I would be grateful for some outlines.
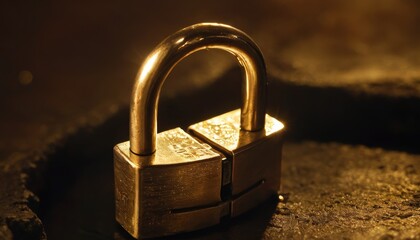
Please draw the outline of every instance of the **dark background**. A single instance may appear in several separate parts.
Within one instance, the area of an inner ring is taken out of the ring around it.
[[[198,22],[220,22],[232,25],[248,33],[257,43],[265,56],[269,78],[269,113],[285,122],[287,130],[283,175],[284,191],[290,193],[291,202],[281,205],[269,202],[249,215],[233,221],[232,226],[217,227],[180,238],[234,239],[239,237],[252,239],[309,238],[416,238],[420,233],[414,222],[419,220],[420,183],[418,179],[420,120],[420,30],[420,3],[414,0],[358,1],[210,1],[119,1],[1,1],[0,9],[0,238],[33,239],[45,238],[44,228],[50,239],[105,239],[126,237],[113,221],[112,145],[128,139],[128,106],[133,80],[140,64],[147,54],[164,38],[175,31]],[[241,74],[233,56],[219,51],[206,51],[195,54],[179,64],[166,82],[162,93],[159,111],[159,131],[178,126],[183,127],[239,106]],[[372,199],[362,203],[356,195]],[[322,196],[311,202],[312,196]],[[359,178],[348,178],[363,173]]]

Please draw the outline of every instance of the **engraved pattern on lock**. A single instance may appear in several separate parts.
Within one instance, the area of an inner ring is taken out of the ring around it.
[[[230,213],[231,218],[237,216],[253,208],[278,192],[280,185],[281,155],[284,125],[280,122],[267,114],[264,129],[257,131],[247,131],[241,130],[240,123],[240,109],[238,109],[190,126],[188,130],[195,137],[201,141],[207,143],[226,157],[223,166],[229,166],[231,173],[231,183],[228,190],[224,190],[222,198],[231,200]]]
[[[126,231],[136,238],[156,237],[191,231],[218,224],[223,217],[237,216],[277,193],[280,181],[280,167],[283,124],[265,113],[267,83],[264,60],[259,49],[249,36],[239,30],[227,25],[212,23],[201,23],[181,30],[170,36],[158,45],[146,59],[139,71],[134,85],[130,108],[130,141],[117,144],[114,148],[115,191],[116,205],[116,219]],[[209,48],[218,48],[234,54],[243,67],[245,75],[242,87],[243,98],[241,109],[190,126],[189,131],[193,137],[179,128],[173,129],[157,134],[157,108],[160,91],[164,81],[175,65],[184,58],[197,51]]]

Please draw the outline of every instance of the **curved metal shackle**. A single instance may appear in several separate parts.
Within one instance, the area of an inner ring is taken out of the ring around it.
[[[228,25],[213,23],[200,23],[183,29],[170,36],[163,41],[151,52],[143,63],[136,78],[132,95],[130,110],[130,149],[132,153],[139,155],[150,155],[154,153],[156,149],[157,123],[157,110],[159,97],[162,85],[169,74],[176,64],[184,58],[193,53],[200,50],[213,48],[224,50],[234,55],[240,63],[245,73],[245,78],[242,84],[241,129],[247,131],[259,131],[265,127],[266,100],[267,81],[265,65],[262,53],[258,47],[248,35],[241,31]]]

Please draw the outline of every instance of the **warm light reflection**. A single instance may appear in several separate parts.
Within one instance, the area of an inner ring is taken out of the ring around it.
[[[212,48],[220,49],[228,52],[238,57],[244,65],[245,75],[243,84],[248,87],[242,89],[242,94],[244,98],[242,109],[247,113],[241,115],[241,129],[252,132],[263,129],[264,125],[265,105],[267,82],[265,69],[265,65],[262,54],[254,42],[246,34],[239,30],[229,26],[220,24],[205,23],[203,24],[197,24],[181,30],[175,34],[167,38],[157,46],[155,50],[150,54],[140,69],[136,84],[133,90],[130,111],[130,150],[137,154],[144,155],[151,154],[156,151],[157,113],[156,109],[149,107],[151,102],[157,105],[160,90],[167,76],[175,64],[196,51]],[[183,42],[178,45],[174,46],[174,43],[180,40],[184,38]],[[151,129],[146,131],[142,129]]]
[[[149,76],[152,69],[156,64],[156,63],[159,58],[159,51],[158,51],[153,54],[149,56],[149,57],[145,62],[141,69],[140,80],[142,80],[148,77]]]
[[[183,37],[181,38],[180,38],[174,43],[179,44],[184,41],[185,38]]]
[[[264,131],[253,132],[243,131],[241,130],[240,121],[240,109],[235,110],[207,120],[190,126],[190,129],[203,136],[219,146],[229,151],[233,151],[245,147],[250,144],[280,132],[284,128],[284,124],[276,119],[266,114],[265,125]]]

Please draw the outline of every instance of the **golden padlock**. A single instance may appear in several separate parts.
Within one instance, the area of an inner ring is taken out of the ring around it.
[[[264,60],[258,47],[244,32],[227,25],[212,23],[202,23],[183,29],[168,37],[156,47],[143,63],[136,78],[131,100],[130,113],[130,141],[117,144],[114,148],[115,191],[116,205],[116,219],[133,237],[140,238],[156,237],[200,229],[219,223],[222,218],[235,216],[251,208],[277,192],[280,180],[280,167],[283,124],[265,113],[266,89],[267,84]],[[179,128],[173,129],[157,134],[157,108],[160,91],[164,81],[176,64],[184,58],[197,51],[210,48],[222,49],[235,55],[243,67],[245,74],[243,86],[243,103],[240,109],[191,126],[189,130],[198,140]]]

